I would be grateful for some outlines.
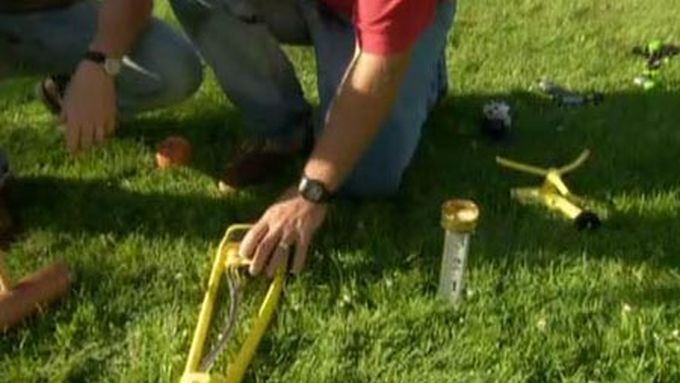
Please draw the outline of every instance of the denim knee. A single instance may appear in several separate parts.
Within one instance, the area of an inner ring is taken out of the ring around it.
[[[409,107],[404,107],[410,103],[397,102],[390,117],[385,123],[377,137],[357,165],[343,187],[342,194],[354,197],[384,197],[396,194],[402,182],[403,175],[411,162],[417,148],[423,126],[428,114],[424,100],[419,103],[411,102]],[[401,101],[408,100],[403,96]]]
[[[198,90],[202,83],[203,79],[203,67],[199,54],[191,47],[187,46],[178,50],[173,57],[173,61],[163,64],[158,70],[163,78],[165,83],[164,96],[165,101],[169,104],[180,102],[190,97]]]
[[[173,31],[169,27],[158,21],[154,21],[153,26],[138,44],[130,57],[131,63],[125,66],[117,81],[119,96],[118,102],[121,113],[125,115],[130,115],[162,107],[167,107],[185,100],[195,93],[202,83],[203,77],[203,69],[200,56],[190,42]]]
[[[169,0],[170,5],[176,17],[180,22],[189,35],[195,35],[200,24],[200,21],[205,19],[217,6],[213,0]]]
[[[341,189],[339,194],[344,197],[355,198],[373,198],[388,197],[397,193],[399,189],[404,171],[395,167],[391,169],[383,169],[383,171],[369,172],[357,172],[351,175]]]

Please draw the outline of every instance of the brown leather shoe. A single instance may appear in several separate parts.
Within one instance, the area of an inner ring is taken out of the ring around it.
[[[52,115],[57,115],[61,114],[61,106],[63,98],[65,94],[66,88],[70,79],[68,76],[51,76],[43,80],[36,85],[35,91],[36,97],[49,111]]]
[[[244,143],[238,150],[234,158],[228,165],[218,184],[220,191],[226,192],[245,187],[261,184],[271,179],[273,175],[280,174],[302,151],[302,149],[288,151],[272,150],[263,139]]]

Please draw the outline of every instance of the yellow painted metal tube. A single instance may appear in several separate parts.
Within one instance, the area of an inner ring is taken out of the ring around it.
[[[585,149],[572,163],[566,165],[559,168],[558,171],[559,174],[565,174],[571,172],[579,167],[587,160],[590,155],[590,151],[589,149]]]
[[[225,383],[224,377],[213,374],[212,375],[207,373],[201,372],[195,372],[191,373],[185,373],[182,377],[180,383]]]
[[[557,168],[548,168],[546,169],[531,165],[526,164],[500,157],[496,157],[497,163],[501,166],[518,171],[535,175],[544,176],[544,182],[540,187],[530,188],[516,188],[511,190],[511,195],[522,203],[533,202],[541,203],[549,208],[560,212],[572,220],[577,220],[577,225],[580,225],[578,219],[584,211],[579,205],[584,202],[572,194],[567,186],[562,179],[562,175],[573,171],[579,167],[587,160],[590,155],[590,151],[586,148],[575,160],[564,166]],[[595,215],[591,214],[596,221],[598,219]]]
[[[219,247],[210,275],[207,289],[205,293],[198,320],[185,369],[185,375],[198,371],[203,352],[205,341],[208,333],[213,312],[214,304],[218,293],[220,281],[224,270],[227,253],[223,251],[228,237],[228,233],[223,239]]]
[[[555,193],[548,194],[544,194],[544,197],[548,206],[561,212],[569,218],[573,220],[575,219],[582,213],[582,209],[564,197]]]
[[[501,166],[518,171],[539,176],[546,176],[551,171],[560,175],[562,175],[571,172],[579,167],[587,160],[590,155],[590,150],[585,149],[575,160],[568,164],[557,169],[551,168],[543,168],[532,165],[522,163],[498,156],[496,158],[496,162]]]
[[[546,176],[546,181],[543,188],[548,190],[555,189],[562,195],[565,196],[570,195],[570,191],[566,185],[563,181],[561,175],[556,171],[551,169]]]
[[[240,350],[235,359],[229,365],[226,377],[219,374],[210,374],[199,370],[205,344],[213,314],[214,305],[218,294],[220,281],[227,268],[234,268],[247,267],[250,262],[238,258],[240,238],[235,238],[237,233],[249,230],[251,225],[231,225],[227,231],[219,246],[211,272],[207,288],[202,305],[184,373],[181,379],[181,383],[238,383],[242,380],[278,304],[284,286],[287,267],[287,257],[283,260],[274,278],[260,307],[251,329],[242,345]]]
[[[547,169],[535,166],[522,163],[512,160],[497,156],[496,161],[499,165],[507,168],[530,174],[541,176],[545,176],[549,171],[549,169]]]
[[[229,254],[227,245],[237,231],[247,230],[251,227],[248,225],[232,225],[228,229],[220,243],[210,275],[207,290],[205,294],[199,315],[198,321],[191,346],[185,370],[185,374],[187,374],[198,371],[203,352],[205,342],[209,329],[215,302],[219,289],[220,281],[225,268],[225,263]]]
[[[287,256],[280,265],[275,277],[271,284],[260,308],[258,314],[246,339],[242,345],[239,353],[229,367],[227,371],[227,383],[240,383],[244,375],[247,368],[251,361],[278,304],[285,280],[286,266],[287,268]]]

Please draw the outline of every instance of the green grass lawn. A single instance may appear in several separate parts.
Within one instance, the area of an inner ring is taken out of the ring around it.
[[[641,69],[641,61],[629,53],[633,46],[657,38],[680,43],[680,0],[601,0],[473,0],[460,2],[455,32],[448,40],[452,93],[429,121],[416,158],[397,197],[363,204],[337,203],[315,245],[305,273],[288,284],[284,302],[250,369],[248,381],[294,382],[680,382],[680,58],[664,69],[664,86],[646,94],[631,82]],[[26,274],[58,258],[66,259],[78,277],[71,295],[53,310],[0,339],[0,382],[95,381],[132,382],[177,381],[182,371],[215,247],[229,223],[254,220],[285,185],[295,180],[294,168],[276,184],[222,197],[212,178],[222,169],[241,133],[240,117],[209,76],[200,93],[182,106],[139,117],[122,125],[117,137],[101,148],[77,157],[69,156],[51,118],[31,97],[32,78],[0,83],[0,147],[9,153],[18,178],[15,195],[24,231],[9,251],[8,262],[15,274]],[[509,199],[508,188],[540,181],[496,168],[494,157],[498,154],[541,164],[561,164],[589,147],[593,157],[568,180],[575,191],[600,202],[609,214],[599,232],[577,232],[569,223],[538,208],[520,206]],[[472,240],[465,303],[455,310],[434,299],[443,239],[439,221],[439,204],[451,196],[476,199],[482,210],[480,227]],[[500,98],[512,103],[516,117],[513,141],[499,146],[480,138],[478,120],[483,103]],[[528,88],[543,75],[577,90],[605,91],[605,103],[596,107],[559,109]],[[154,145],[168,134],[184,134],[195,144],[193,167],[161,173],[153,168]],[[313,56],[308,48],[290,50],[309,98],[316,100]],[[158,12],[170,15],[163,2]]]

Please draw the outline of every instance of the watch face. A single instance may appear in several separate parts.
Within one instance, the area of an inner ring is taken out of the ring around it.
[[[104,67],[106,72],[110,75],[114,76],[118,74],[121,70],[122,65],[122,61],[118,59],[115,59],[107,58],[104,63]]]
[[[302,196],[309,201],[318,203],[323,201],[327,193],[324,186],[320,182],[313,180],[303,178],[300,183],[299,187],[299,191]]]
[[[312,183],[308,186],[310,186],[308,190],[309,197],[314,201],[320,201],[323,195],[323,191],[321,185],[313,183]]]

